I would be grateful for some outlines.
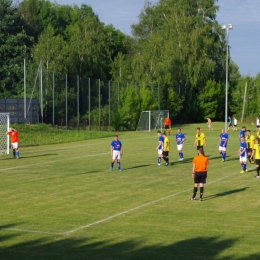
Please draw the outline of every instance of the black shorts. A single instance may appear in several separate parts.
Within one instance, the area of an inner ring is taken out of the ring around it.
[[[194,181],[194,183],[206,183],[207,173],[208,172],[195,172]]]
[[[237,127],[237,125],[234,125],[234,127]]]
[[[165,125],[165,129],[170,129],[169,125]]]
[[[169,155],[169,151],[163,151],[162,155],[163,153],[163,157],[168,157]]]
[[[248,155],[249,153],[252,154],[252,148],[248,148],[246,149],[247,153]]]
[[[259,166],[260,164],[260,159],[255,159],[255,164]]]
[[[232,124],[229,124],[229,127],[232,127]]]

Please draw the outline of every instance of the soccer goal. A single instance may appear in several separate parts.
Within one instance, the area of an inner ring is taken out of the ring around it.
[[[136,131],[144,131],[159,130],[159,128],[162,132],[164,118],[167,117],[169,117],[169,110],[150,110],[148,111],[142,111],[141,115],[140,116],[139,121],[137,126]]]
[[[0,113],[0,155],[7,154],[9,154],[9,135],[6,135],[6,133],[9,129],[10,121],[10,117],[9,113]]]

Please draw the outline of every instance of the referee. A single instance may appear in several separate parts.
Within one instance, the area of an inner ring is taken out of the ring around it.
[[[207,174],[208,166],[209,163],[208,158],[203,155],[203,150],[204,149],[200,148],[198,150],[198,155],[193,158],[193,163],[192,178],[194,178],[194,190],[193,195],[190,200],[196,200],[196,195],[198,188],[198,184],[200,184],[200,198],[199,200],[201,203],[204,190],[204,183],[206,183]]]

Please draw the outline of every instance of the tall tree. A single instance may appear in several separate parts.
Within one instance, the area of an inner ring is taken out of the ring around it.
[[[0,65],[0,92],[1,97],[19,96],[19,94],[23,92],[23,61],[29,57],[29,49],[32,44],[32,39],[28,37],[24,29],[24,22],[21,16],[17,11],[16,7],[12,5],[12,1],[8,0],[0,0]]]

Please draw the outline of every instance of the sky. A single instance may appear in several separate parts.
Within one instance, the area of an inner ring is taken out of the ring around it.
[[[221,24],[233,24],[233,29],[229,31],[229,35],[228,40],[230,48],[230,55],[232,60],[238,65],[241,75],[255,77],[260,73],[260,0],[218,0],[216,4],[220,7],[217,13],[217,21]],[[66,4],[71,5],[75,4],[79,6],[86,4],[92,7],[93,11],[97,14],[101,22],[108,24],[113,24],[114,27],[126,34],[131,35],[131,25],[138,22],[138,16],[143,8],[146,0],[68,0],[55,0],[59,4]],[[159,0],[148,0],[152,3],[157,3]]]

